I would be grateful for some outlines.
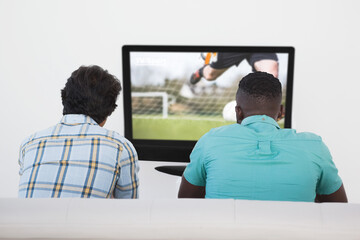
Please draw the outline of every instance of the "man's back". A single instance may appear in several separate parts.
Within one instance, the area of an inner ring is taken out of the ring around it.
[[[258,115],[245,118],[241,124],[235,124],[214,129],[201,138],[191,154],[191,161],[184,173],[185,180],[196,186],[206,186],[206,198],[224,198],[291,201],[306,201],[313,202],[317,194],[325,195],[333,193],[340,188],[342,182],[337,174],[337,170],[332,161],[330,153],[319,137],[313,134],[305,133],[298,133],[290,129],[280,129],[275,120],[265,115]]]
[[[92,197],[107,198],[112,197],[112,193],[117,198],[136,198],[138,195],[138,178],[137,174],[138,170],[137,156],[135,150],[130,142],[115,132],[107,130],[99,126],[94,120],[87,116],[79,114],[70,114],[64,116],[60,123],[48,129],[38,132],[25,140],[21,147],[19,160],[20,166],[20,176],[19,197]]]

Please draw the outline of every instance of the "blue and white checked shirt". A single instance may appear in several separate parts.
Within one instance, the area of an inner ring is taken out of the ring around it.
[[[92,119],[84,115],[71,114],[64,115],[60,123],[45,130],[35,133],[24,141],[21,146],[19,159],[20,171],[19,198],[44,197],[79,197],[88,198],[92,197],[103,198],[138,198],[138,174],[139,168],[136,150],[129,141],[115,132],[101,127]]]

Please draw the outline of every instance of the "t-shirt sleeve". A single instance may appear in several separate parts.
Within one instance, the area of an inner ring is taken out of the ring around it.
[[[338,170],[335,165],[332,159],[332,157],[326,145],[322,142],[320,147],[322,159],[320,164],[322,172],[318,182],[316,193],[320,195],[327,195],[331,194],[335,192],[340,188],[342,184],[342,180],[338,174]]]
[[[206,180],[206,173],[204,163],[204,156],[203,151],[204,153],[206,135],[204,135],[196,144],[190,156],[190,162],[187,166],[183,174],[186,180],[193,185],[198,186],[205,186]]]

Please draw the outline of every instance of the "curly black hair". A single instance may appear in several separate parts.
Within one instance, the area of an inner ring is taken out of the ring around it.
[[[261,103],[274,100],[281,99],[282,89],[280,81],[271,74],[264,72],[255,72],[247,75],[239,82],[239,87],[237,95],[240,93],[244,93],[253,99],[257,102]]]
[[[99,124],[105,120],[114,111],[117,106],[116,103],[117,97],[121,90],[121,85],[118,79],[99,66],[94,65],[92,66],[82,66],[73,72],[65,85],[64,89],[61,90],[62,103],[64,107],[63,110],[63,114],[83,114],[89,116]]]

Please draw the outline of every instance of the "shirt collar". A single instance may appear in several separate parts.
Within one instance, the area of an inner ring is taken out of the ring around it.
[[[253,115],[255,116],[250,116],[244,119],[240,124],[246,126],[255,123],[263,123],[270,124],[274,126],[279,129],[280,129],[280,127],[276,121],[272,118],[266,115]]]
[[[63,116],[60,122],[61,124],[68,125],[79,125],[83,124],[98,125],[95,120],[94,121],[91,117],[81,114],[67,114]]]

